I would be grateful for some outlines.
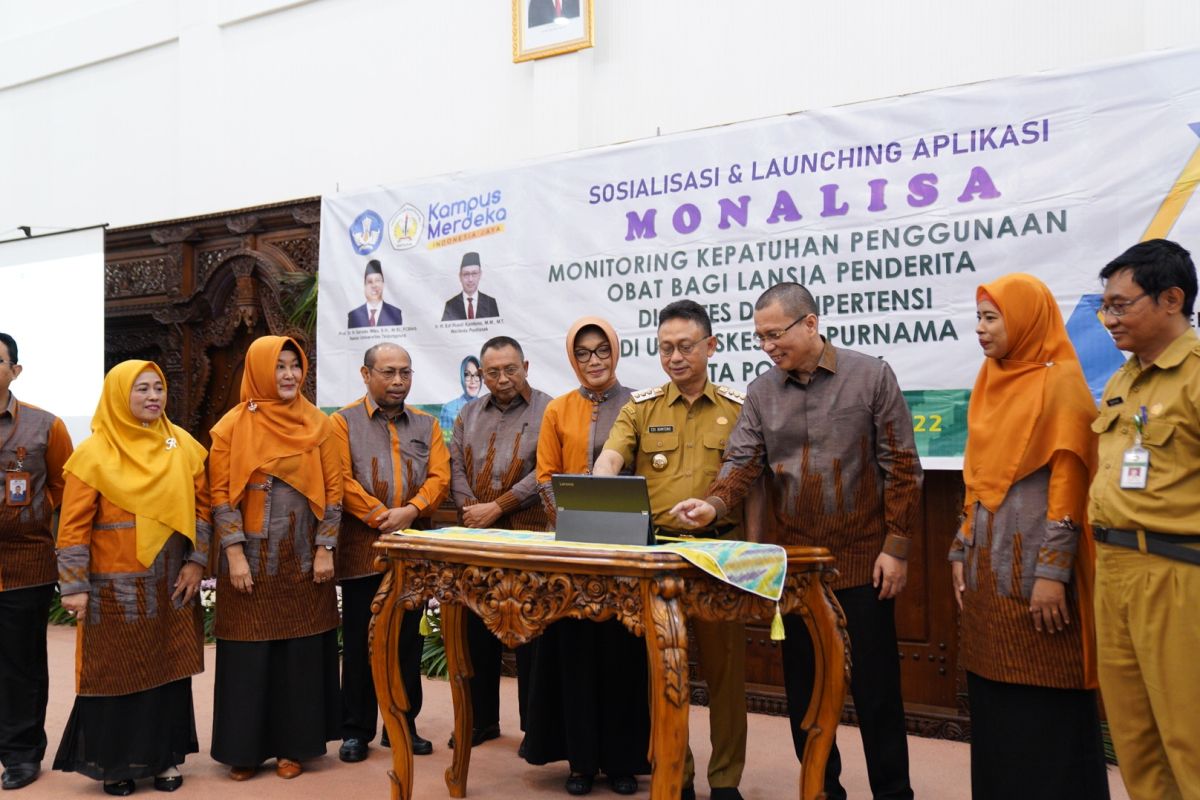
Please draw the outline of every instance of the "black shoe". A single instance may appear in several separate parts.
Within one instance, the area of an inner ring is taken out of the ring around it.
[[[615,793],[623,795],[631,795],[637,792],[638,788],[638,782],[636,777],[632,775],[625,775],[615,776],[609,775],[609,781],[610,787]]]
[[[681,791],[680,800],[696,800],[696,795],[694,787],[690,785],[684,787]]]
[[[412,746],[412,751],[414,755],[428,755],[433,753],[433,746],[431,741],[423,738],[414,731],[411,732]]]
[[[105,793],[115,796],[129,796],[135,791],[135,782],[132,780],[123,780],[121,781],[112,783],[104,782],[103,787]]]
[[[349,763],[355,763],[360,762],[366,759],[368,747],[365,741],[359,738],[347,738],[343,742],[339,749],[338,754],[341,761]]]
[[[488,741],[499,738],[501,734],[499,724],[495,723],[486,727],[474,729],[472,733],[472,746],[478,746]],[[453,750],[455,741],[453,733],[448,742],[448,747]]]
[[[389,748],[391,747],[389,736],[387,729],[384,726],[382,733],[380,743],[382,747]]]
[[[744,800],[737,787],[712,787],[710,793],[710,800]]]
[[[565,787],[567,792],[572,795],[585,795],[590,793],[592,789],[594,779],[594,775],[588,775],[575,773],[571,773],[565,783]]]
[[[40,773],[40,762],[27,762],[12,765],[4,769],[0,784],[4,790],[14,790],[22,788],[34,782]]]
[[[173,792],[180,788],[183,784],[183,775],[174,775],[176,776],[165,777],[159,776],[154,778],[153,785],[155,790],[165,792]]]
[[[527,751],[526,738],[523,736],[521,741],[519,745],[517,753],[518,757],[524,759],[527,755]]]

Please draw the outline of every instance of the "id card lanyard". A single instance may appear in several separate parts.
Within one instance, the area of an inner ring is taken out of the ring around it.
[[[1120,479],[1120,488],[1137,490],[1146,488],[1150,466],[1150,453],[1142,445],[1144,432],[1148,423],[1148,414],[1145,406],[1141,406],[1140,411],[1132,416],[1135,427],[1135,435],[1134,446],[1126,450],[1123,455]]]
[[[10,506],[29,506],[31,499],[31,490],[32,486],[30,473],[24,470],[23,462],[27,452],[23,446],[19,446],[16,450],[16,465],[5,468],[4,495],[4,504]]]

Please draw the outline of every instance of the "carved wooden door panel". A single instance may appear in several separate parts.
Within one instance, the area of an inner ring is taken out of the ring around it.
[[[951,589],[951,576],[947,554],[957,528],[963,493],[961,473],[947,471],[926,472],[921,523],[909,560],[908,585],[896,605],[899,642],[898,657],[901,662],[902,692],[908,709],[909,729],[927,735],[961,739],[961,728],[957,660],[958,636],[958,615]]]
[[[106,231],[106,366],[127,358],[150,358],[161,364],[167,377],[170,395],[168,413],[207,446],[211,427],[238,399],[244,354],[251,340],[267,333],[293,336],[314,364],[315,345],[307,332],[290,321],[285,309],[292,289],[286,276],[316,272],[319,231],[319,202],[316,198],[237,211]],[[311,370],[303,391],[310,399],[314,396],[315,370]]]

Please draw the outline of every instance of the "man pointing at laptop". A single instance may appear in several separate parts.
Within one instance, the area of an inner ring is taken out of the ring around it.
[[[593,468],[594,475],[617,475],[627,465],[646,480],[656,535],[746,539],[741,508],[736,506],[706,529],[683,531],[674,529],[675,521],[669,512],[676,502],[703,495],[719,470],[728,435],[741,412],[744,394],[709,382],[707,365],[717,346],[709,316],[703,307],[690,299],[670,303],[660,311],[657,342],[660,361],[671,381],[662,386],[636,392],[622,409]],[[693,623],[700,650],[698,663],[709,686],[712,750],[708,774],[712,800],[740,800],[739,785],[745,762],[747,723],[744,684],[744,625],[740,622],[697,622]],[[694,764],[689,747],[685,766],[683,800],[694,799]]]

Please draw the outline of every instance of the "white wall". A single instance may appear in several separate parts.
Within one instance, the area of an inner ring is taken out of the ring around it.
[[[843,0],[823,3],[756,0],[596,0],[596,48],[547,60],[512,64],[509,0],[291,0],[0,0],[0,238],[9,238],[16,226],[69,227],[105,222],[124,225],[217,211],[519,160],[729,122],[1097,61],[1150,50],[1200,43],[1200,4],[1194,0],[1013,0],[1005,4],[927,0]]]

